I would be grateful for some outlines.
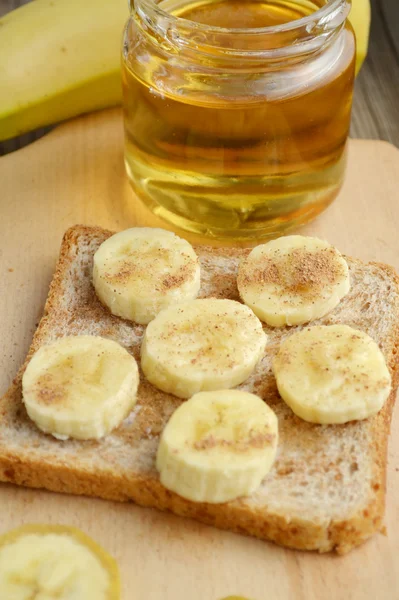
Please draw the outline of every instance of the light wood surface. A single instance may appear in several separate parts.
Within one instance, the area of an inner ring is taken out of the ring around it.
[[[241,594],[254,600],[397,600],[399,585],[399,413],[396,409],[390,443],[386,524],[388,536],[378,535],[362,547],[343,557],[289,551],[267,543],[221,531],[153,510],[92,499],[65,496],[0,485],[0,533],[23,523],[34,522],[63,523],[79,527],[104,545],[120,563],[124,589],[123,600],[218,600],[230,594]],[[119,111],[107,111],[63,125],[32,145],[0,159],[0,283],[0,395],[4,392],[23,360],[44,304],[63,232],[69,226],[78,222],[120,229],[136,223],[148,222],[148,215],[137,206],[124,175],[122,152],[122,125]],[[384,142],[351,141],[348,176],[340,198],[315,222],[303,230],[327,238],[344,252],[366,260],[384,261],[399,267],[399,243],[397,229],[399,194],[399,151]]]
[[[351,136],[356,138],[371,139],[380,139],[389,141],[399,147],[399,104],[398,100],[399,78],[399,0],[370,0],[372,9],[372,20],[370,36],[369,54],[356,81],[352,117]],[[31,142],[39,137],[51,128],[46,128],[0,144],[0,155],[13,151]],[[0,16],[13,9],[32,0],[0,0]]]

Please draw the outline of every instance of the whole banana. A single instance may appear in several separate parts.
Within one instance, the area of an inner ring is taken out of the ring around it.
[[[7,14],[0,21],[0,140],[8,139],[42,126],[53,123],[84,113],[121,103],[120,63],[120,50],[123,27],[129,16],[126,0],[35,0]]]

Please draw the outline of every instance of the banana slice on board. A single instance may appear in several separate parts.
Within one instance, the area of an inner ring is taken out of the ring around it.
[[[136,402],[136,396],[139,380],[138,368],[135,360],[124,348],[114,341],[96,336],[63,337],[50,344],[43,346],[35,353],[27,367],[22,379],[23,399],[29,416],[41,430],[61,439],[71,438],[82,439],[101,438],[119,425],[132,409]]]
[[[266,244],[255,247],[247,257],[240,264],[237,283],[241,298],[262,321],[274,327],[302,324],[321,317],[335,308],[350,289],[350,281],[347,263],[337,249],[320,239],[295,235],[278,238]]]
[[[120,600],[120,583],[118,566],[114,559],[90,538],[77,529],[64,526],[26,525],[0,536],[0,599],[5,600],[97,600]]]
[[[141,351],[141,364],[144,374],[151,383],[162,390],[182,398],[188,398],[200,391],[209,391],[234,387],[247,379],[264,353],[267,337],[262,328],[262,324],[249,308],[238,302],[225,299],[199,299],[163,310],[148,326],[144,336]]]
[[[309,422],[324,424],[336,424],[363,419],[375,414],[381,409],[391,390],[391,378],[382,353],[373,339],[363,332],[344,325],[316,326],[294,333],[283,342],[273,363],[273,369],[280,395],[291,408],[296,415]]]
[[[113,235],[102,244],[94,255],[93,281],[96,292],[102,303],[106,305],[113,314],[141,324],[148,324],[163,308],[181,302],[193,299],[197,296],[200,286],[200,267],[198,258],[190,244],[173,233],[162,229],[154,228],[132,228]]]
[[[182,404],[173,414],[162,433],[158,450],[156,463],[162,484],[167,488],[185,498],[197,502],[220,503],[253,493],[271,468],[275,458],[278,440],[278,423],[276,415],[261,398],[252,394],[236,390],[223,390],[215,392],[201,392]]]

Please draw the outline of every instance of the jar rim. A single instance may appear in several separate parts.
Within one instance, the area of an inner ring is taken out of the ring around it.
[[[309,26],[316,27],[322,26],[324,31],[338,28],[344,23],[347,18],[351,8],[352,0],[327,0],[325,4],[310,14],[295,20],[290,21],[282,24],[256,28],[229,28],[204,24],[171,14],[160,7],[158,3],[154,0],[133,0],[129,3],[134,6],[140,12],[140,7],[148,9],[157,16],[167,21],[169,25],[176,25],[185,27],[194,31],[221,34],[243,34],[247,36],[272,35],[276,34],[291,33],[297,30],[303,30],[308,31]]]

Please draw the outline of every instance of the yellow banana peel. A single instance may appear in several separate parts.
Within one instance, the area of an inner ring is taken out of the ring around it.
[[[0,140],[11,138],[35,128],[63,120],[76,115],[121,103],[120,63],[120,51],[123,27],[129,16],[127,0],[35,0],[5,15],[0,21]]]
[[[371,20],[371,13],[370,0],[352,0],[352,6],[349,19],[354,30],[356,38],[356,74],[358,73],[366,57],[368,49],[369,36]]]
[[[129,15],[126,0],[34,0],[28,4],[5,15],[0,22],[0,140],[8,139],[42,126],[98,109],[120,104],[121,100],[120,67],[120,51],[123,27]],[[370,0],[352,0],[350,19],[357,38],[357,52],[356,73],[360,68],[367,53],[370,19]]]

